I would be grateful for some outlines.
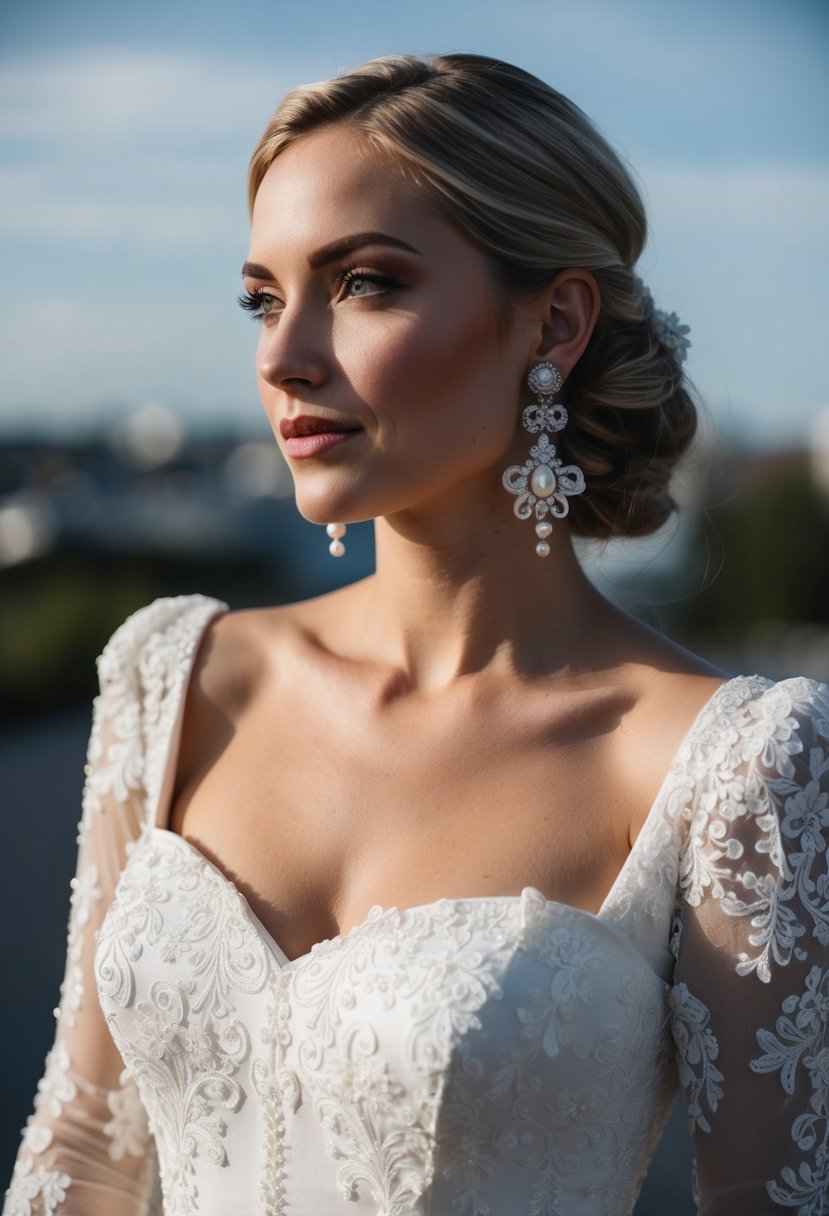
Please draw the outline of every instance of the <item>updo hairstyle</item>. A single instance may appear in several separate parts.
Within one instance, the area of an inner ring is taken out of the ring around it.
[[[523,70],[481,55],[455,54],[425,59],[400,54],[372,60],[345,75],[292,90],[281,102],[253,154],[249,174],[250,207],[269,165],[298,137],[338,122],[362,133],[371,144],[390,155],[427,191],[437,209],[486,255],[501,304],[542,291],[562,268],[581,268],[594,273],[603,300],[595,331],[564,389],[570,420],[558,443],[562,458],[583,468],[588,492],[569,501],[572,531],[590,538],[643,535],[661,526],[675,506],[668,487],[670,473],[695,434],[696,412],[679,364],[652,325],[653,303],[634,270],[646,238],[646,220],[641,197],[625,165],[580,109],[560,93]]]

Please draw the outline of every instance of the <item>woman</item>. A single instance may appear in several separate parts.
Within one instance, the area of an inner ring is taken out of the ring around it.
[[[375,518],[378,569],[372,578],[306,604],[241,614],[198,596],[158,602],[127,621],[102,655],[57,1039],[23,1143],[5,1212],[145,1213],[163,1201],[165,1213],[521,1215],[629,1213],[680,1076],[694,1126],[702,1213],[829,1212],[829,975],[827,971],[828,690],[804,680],[728,679],[610,606],[583,577],[570,537],[646,534],[669,515],[668,476],[694,434],[694,411],[681,371],[686,329],[656,310],[634,270],[646,233],[641,201],[624,166],[577,108],[535,78],[495,60],[456,54],[428,61],[393,56],[285,98],[251,160],[252,235],[242,302],[262,324],[256,364],[264,407],[293,473],[299,510],[316,523]],[[343,554],[345,525],[328,524],[332,555]]]

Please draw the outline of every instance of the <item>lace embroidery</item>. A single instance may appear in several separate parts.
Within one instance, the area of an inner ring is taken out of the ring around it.
[[[134,1023],[129,1039],[118,1033],[116,1013],[109,1011],[106,1018],[155,1126],[170,1216],[186,1216],[197,1209],[196,1156],[202,1150],[215,1165],[229,1164],[224,1141],[228,1123],[220,1111],[235,1112],[245,1099],[239,1071],[251,1052],[248,1031],[233,1015],[239,993],[258,992],[264,985],[267,973],[266,951],[260,939],[240,913],[239,899],[205,862],[170,835],[161,848],[148,835],[140,852],[135,850],[118,883],[117,897],[102,925],[96,957],[96,975],[100,996],[117,1008],[134,1008]],[[156,980],[145,999],[134,1001],[139,986],[134,969],[151,946],[157,946],[161,963],[177,967],[177,982]],[[178,895],[179,918],[172,928],[164,919],[172,888]]]
[[[800,1150],[813,1153],[814,1167],[804,1160],[797,1173],[789,1167],[781,1171],[782,1183],[772,1181],[767,1188],[771,1198],[787,1207],[797,1206],[809,1216],[823,1216],[829,1209],[829,971],[813,966],[807,977],[803,994],[787,997],[782,1004],[783,1014],[777,1019],[776,1034],[763,1028],[757,1032],[757,1040],[765,1054],[751,1061],[750,1067],[757,1073],[779,1073],[783,1091],[789,1095],[795,1094],[798,1070],[805,1072],[811,1091],[810,1110],[799,1114],[792,1125],[792,1138]]]
[[[703,1111],[703,1103],[711,1113],[716,1112],[718,1103],[724,1094],[720,1083],[725,1079],[714,1063],[719,1054],[719,1044],[709,1025],[710,1015],[705,1005],[690,993],[686,984],[678,983],[671,992],[672,1030],[678,1053],[680,1083],[685,1091],[691,1124],[706,1132],[711,1132],[710,1124]]]
[[[70,881],[71,894],[70,899],[70,924],[68,938],[68,958],[73,961],[80,959],[83,945],[83,932],[90,919],[92,904],[102,901],[103,893],[100,887],[97,866],[91,862],[82,872]]]
[[[817,857],[815,826],[826,816],[827,795],[818,788],[829,767],[825,747],[812,747],[809,762],[810,781],[797,780],[793,759],[804,750],[798,722],[808,723],[813,704],[825,715],[829,698],[826,691],[816,693],[808,681],[792,680],[750,700],[751,682],[746,682],[742,695],[736,693],[725,711],[718,716],[709,738],[703,739],[698,763],[708,775],[694,823],[682,875],[686,902],[692,907],[699,906],[707,892],[729,917],[749,917],[748,945],[755,950],[740,952],[737,969],[739,975],[754,973],[768,984],[773,965],[785,966],[793,959],[805,959],[802,941],[809,928],[823,945],[829,940],[829,897],[826,886],[826,856],[820,855],[822,882],[812,873]],[[748,838],[756,861],[744,855]],[[754,871],[765,858],[766,873]],[[769,778],[768,771],[781,776]],[[786,799],[780,815],[780,801]]]
[[[108,1154],[113,1161],[120,1161],[126,1153],[139,1158],[146,1152],[149,1139],[146,1114],[140,1100],[137,1088],[128,1071],[124,1070],[119,1077],[120,1089],[109,1093],[107,1097],[107,1104],[113,1118],[104,1125],[103,1131],[110,1139]]]
[[[33,1159],[20,1157],[16,1162],[10,1186],[6,1194],[7,1203],[4,1209],[4,1216],[53,1216],[57,1209],[57,1205],[65,1200],[72,1179],[65,1173],[51,1170],[39,1165],[35,1170]],[[38,1206],[32,1206],[35,1200],[42,1201]]]
[[[409,1216],[432,1185],[447,1186],[458,1211],[481,1211],[505,1164],[518,1171],[536,1212],[566,1211],[569,1177],[587,1158],[606,1161],[596,1194],[620,1206],[630,1199],[630,1181],[613,1177],[621,1158],[609,1111],[632,1125],[625,1142],[629,1170],[640,1158],[635,1146],[649,1142],[660,1119],[623,1114],[630,1085],[641,1081],[642,1069],[667,1076],[662,985],[643,963],[611,982],[605,974],[618,936],[583,914],[549,903],[530,888],[520,900],[448,901],[404,912],[378,910],[347,936],[316,946],[307,957],[281,968],[270,955],[264,1028],[259,1037],[271,1054],[254,1058],[248,1075],[261,1105],[264,1149],[259,1198],[269,1216],[285,1211],[285,1145],[294,1112],[310,1099],[343,1196],[370,1195],[388,1216]],[[220,963],[223,936],[246,907],[226,879],[179,838],[163,833],[146,837],[123,873],[116,902],[132,910],[152,892],[161,925],[143,910],[137,917],[140,967],[153,939],[150,976],[162,965],[177,968],[175,991],[152,986],[144,998],[139,979],[111,984],[113,992],[134,990],[132,1025],[125,1040],[116,1009],[108,1016],[156,1126],[165,1193],[171,1211],[189,1212],[197,1201],[198,1171],[187,1174],[168,1124],[174,1109],[178,1127],[192,1117],[181,1109],[183,1088],[149,1069],[175,1066],[170,1055],[183,1057],[191,1086],[218,1058],[207,1022],[241,991]],[[512,1012],[513,1046],[491,1061],[471,1046],[490,1042],[489,1020],[500,1019],[503,967],[513,970],[522,954],[532,961],[526,982],[527,1001]],[[597,1068],[599,1078],[587,1086],[568,1089],[546,1116],[535,1108],[549,1088],[540,1061],[566,1056]],[[582,1025],[601,980],[600,1010],[612,999],[620,1013],[596,1035]],[[355,994],[407,1031],[392,1052],[388,1032],[378,1033]],[[113,904],[99,942],[99,963],[109,957],[108,938],[121,922]],[[236,951],[237,960],[256,955],[253,921]],[[222,1103],[231,1112],[243,1109],[245,1072],[236,1069],[240,1098]],[[243,986],[257,987],[260,970],[240,972]],[[211,989],[219,1004],[204,999],[217,973],[222,981]],[[440,1181],[434,1177],[436,1153],[442,1144]],[[670,1090],[658,1085],[655,1112]],[[159,1111],[158,1093],[172,1104]]]
[[[697,761],[699,797],[681,873],[688,907],[694,909],[713,899],[726,917],[745,922],[744,948],[735,952],[734,973],[770,984],[777,968],[791,968],[805,977],[802,994],[785,997],[775,1031],[759,1029],[756,1036],[764,1054],[749,1063],[755,1075],[778,1073],[786,1095],[811,1092],[808,1110],[796,1113],[790,1129],[795,1146],[808,1155],[795,1170],[787,1166],[766,1187],[774,1202],[814,1216],[829,1214],[829,995],[826,965],[803,970],[817,944],[823,961],[829,944],[829,753],[829,689],[798,678],[773,687],[764,681],[740,681],[701,741]],[[681,1080],[688,1094],[690,1116],[703,1132],[712,1128],[701,1107],[715,1114],[726,1080],[714,1065],[720,1048],[709,1024],[710,1010],[680,982],[672,998]]]

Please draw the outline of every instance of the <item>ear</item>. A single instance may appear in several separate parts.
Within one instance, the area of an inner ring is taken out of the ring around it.
[[[537,302],[538,310],[536,317],[541,323],[540,339],[532,353],[533,361],[547,360],[556,365],[565,382],[591,338],[601,307],[601,296],[597,282],[590,272],[579,269],[567,269],[557,275]]]

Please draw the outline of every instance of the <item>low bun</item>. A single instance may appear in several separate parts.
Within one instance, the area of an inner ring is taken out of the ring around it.
[[[558,444],[563,458],[582,467],[587,483],[586,493],[569,500],[571,527],[575,534],[591,538],[643,536],[663,525],[677,506],[670,492],[671,473],[690,445],[697,429],[697,410],[680,361],[686,341],[683,333],[661,327],[649,293],[633,273],[622,270],[615,275],[615,292],[602,291],[603,307],[590,342],[564,388],[570,421]],[[628,281],[627,293],[621,290],[624,279]],[[596,274],[602,288],[602,274]]]

